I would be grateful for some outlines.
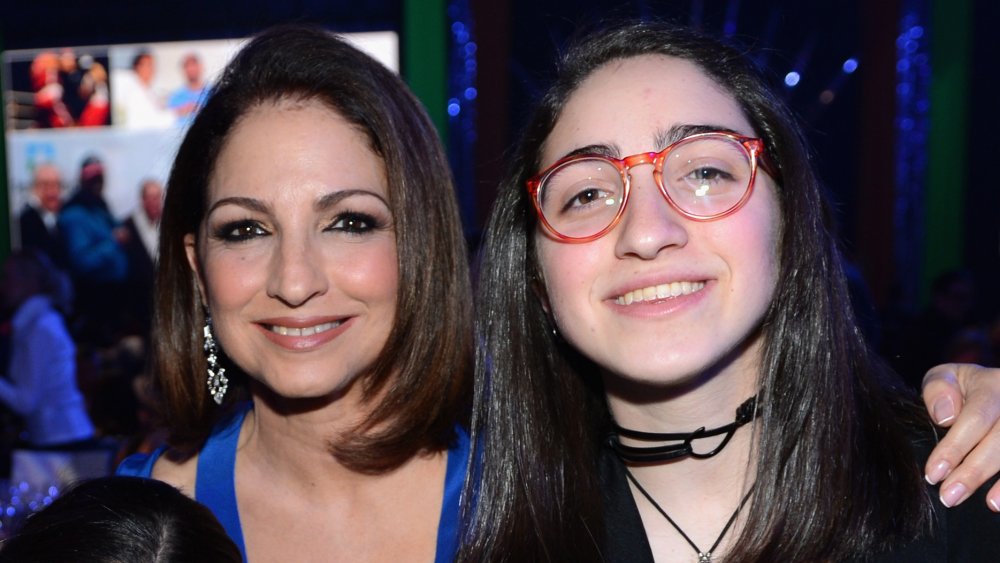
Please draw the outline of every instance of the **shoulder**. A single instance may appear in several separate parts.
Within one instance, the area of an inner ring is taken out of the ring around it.
[[[123,460],[114,473],[119,476],[125,476],[149,478],[165,482],[181,490],[189,497],[194,497],[197,469],[197,454],[186,459],[179,458],[176,453],[163,446],[149,454],[141,453],[132,455]]]
[[[72,205],[63,209],[58,215],[57,222],[61,225],[74,225],[87,220],[90,216],[90,213],[81,205]]]
[[[157,459],[152,468],[151,477],[170,484],[176,487],[190,497],[195,498],[195,487],[197,479],[198,453],[182,460],[172,452],[168,451]]]
[[[22,209],[19,215],[19,219],[22,223],[30,221],[37,222],[41,222],[41,216],[37,210],[30,205],[25,205]]]

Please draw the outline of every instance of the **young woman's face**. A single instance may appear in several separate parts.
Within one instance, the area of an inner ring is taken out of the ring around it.
[[[398,273],[394,230],[383,163],[370,149],[366,137],[336,113],[316,102],[301,103],[277,102],[254,108],[237,123],[222,149],[208,187],[208,210],[197,244],[193,235],[185,237],[189,261],[197,273],[221,348],[247,373],[283,397],[325,397],[343,390],[368,368],[383,348],[394,321]]]
[[[608,372],[638,382],[667,385],[688,382],[712,369],[756,365],[758,328],[772,298],[778,271],[776,248],[780,227],[778,206],[772,180],[759,169],[751,199],[735,213],[722,219],[699,222],[684,217],[668,204],[653,180],[653,165],[639,165],[631,169],[631,193],[623,218],[613,230],[595,241],[579,244],[559,242],[541,228],[536,232],[536,245],[549,308],[563,337]],[[542,149],[542,169],[574,151],[602,152],[618,158],[662,149],[675,139],[677,127],[706,126],[754,137],[755,133],[733,98],[696,66],[683,60],[655,54],[615,61],[598,68],[574,91]]]

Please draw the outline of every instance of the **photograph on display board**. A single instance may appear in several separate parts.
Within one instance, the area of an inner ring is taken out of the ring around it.
[[[110,48],[112,97],[112,125],[131,130],[183,126],[190,122],[198,106],[208,93],[212,82],[241,42],[224,41],[220,42],[180,43],[163,43],[114,46]]]
[[[110,96],[108,78],[109,59],[106,48],[87,49],[69,48],[51,49],[22,54],[9,59],[7,81],[10,89],[6,93],[8,129],[40,129],[105,126],[110,124]]]

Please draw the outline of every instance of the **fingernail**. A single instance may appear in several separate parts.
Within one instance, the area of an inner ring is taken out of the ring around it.
[[[966,487],[961,483],[955,483],[942,493],[940,497],[941,502],[947,507],[953,507],[965,499],[967,491]]]
[[[935,465],[927,475],[925,475],[925,479],[929,484],[934,485],[938,483],[948,475],[950,471],[950,465],[947,461],[943,460]]]
[[[988,500],[989,503],[991,507],[994,512],[1000,512],[1000,501],[999,503],[997,497],[993,497]]]
[[[932,407],[932,413],[935,420],[938,425],[946,423],[952,420],[955,415],[955,408],[953,400],[950,396],[945,396],[935,402]]]

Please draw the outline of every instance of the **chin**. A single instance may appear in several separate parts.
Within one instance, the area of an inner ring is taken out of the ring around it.
[[[264,389],[266,394],[272,395],[274,398],[285,401],[332,401],[347,394],[352,387],[356,378],[338,381],[332,381],[327,373],[324,377],[306,378],[300,375],[293,380],[288,379],[275,382],[262,381],[260,386]]]

